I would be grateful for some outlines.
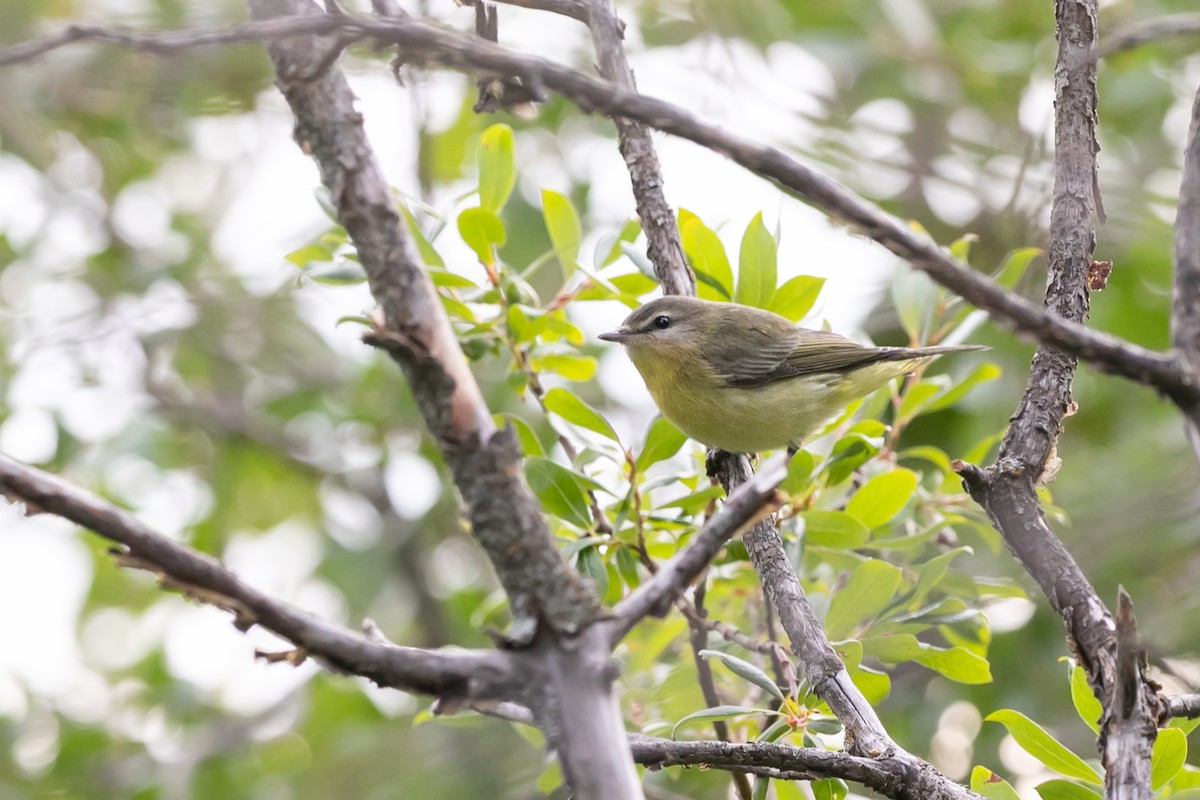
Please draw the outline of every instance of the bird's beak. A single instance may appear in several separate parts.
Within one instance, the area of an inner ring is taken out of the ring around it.
[[[620,343],[625,342],[631,335],[630,333],[620,330],[600,334],[598,338],[602,340]]]

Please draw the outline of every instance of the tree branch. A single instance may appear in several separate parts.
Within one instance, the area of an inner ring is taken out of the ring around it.
[[[647,239],[647,253],[665,294],[695,295],[695,280],[685,260],[675,215],[665,198],[661,166],[648,127],[644,124],[627,117],[614,115],[613,120],[617,130],[619,147],[630,175],[637,212]],[[616,88],[629,92],[636,92],[635,80],[627,59],[623,42],[623,26],[613,9],[612,0],[583,0],[587,9],[586,23],[591,33],[600,74]]]
[[[123,546],[117,556],[119,564],[155,572],[165,587],[176,589],[194,599],[233,613],[235,626],[244,631],[257,625],[278,635],[335,671],[367,677],[381,686],[451,698],[499,698],[518,694],[523,680],[512,655],[499,651],[457,650],[425,650],[381,642],[306,613],[254,589],[218,561],[155,532],[124,511],[52,475],[0,455],[0,492],[25,503],[28,513],[48,512],[69,520]]]
[[[1200,34],[1200,13],[1181,13],[1144,21],[1121,29],[1105,39],[1096,54],[1097,58],[1106,58],[1116,53],[1136,48],[1149,43]]]
[[[1200,717],[1200,694],[1185,694],[1163,698],[1163,716],[1167,718],[1173,717],[1190,718]]]
[[[710,519],[681,551],[666,562],[648,579],[614,607],[611,635],[614,645],[645,616],[665,614],[671,603],[710,562],[727,542],[763,516],[772,512],[780,504],[775,489],[786,476],[787,455],[781,453],[768,461],[758,473],[732,491],[719,512]]]
[[[981,800],[980,796],[960,785],[946,780],[928,765],[920,766],[896,757],[867,758],[829,750],[756,742],[743,743],[675,741],[633,734],[631,741],[634,760],[652,769],[668,766],[691,766],[730,770],[788,780],[817,780],[825,778],[839,778],[857,783],[895,800]]]
[[[1174,230],[1173,254],[1174,258],[1174,281],[1171,316],[1172,341],[1182,360],[1194,370],[1200,370],[1200,293],[1200,91],[1198,91],[1192,107],[1192,117],[1184,150],[1181,185]],[[1183,407],[1186,429],[1196,457],[1200,463],[1200,401]]]
[[[1095,368],[1154,387],[1182,406],[1200,402],[1200,378],[1175,356],[1151,351],[1043,310],[976,271],[964,267],[937,244],[865,200],[772,147],[762,145],[702,121],[678,106],[612,86],[543,59],[521,55],[432,24],[409,19],[384,19],[325,15],[305,19],[272,21],[280,24],[243,26],[221,32],[105,36],[94,30],[88,36],[58,37],[0,51],[0,66],[24,61],[83,38],[103,39],[154,52],[173,52],[199,45],[305,35],[339,35],[341,42],[370,38],[400,46],[409,62],[443,66],[474,74],[485,72],[519,77],[536,94],[552,89],[586,110],[632,119],[706,147],[725,156],[881,244],[998,321],[1029,337],[1081,358]]]
[[[1105,784],[1109,800],[1139,800],[1150,797],[1149,762],[1158,702],[1146,681],[1121,681],[1117,627],[1090,582],[1044,520],[1034,485],[1051,479],[1059,466],[1055,448],[1065,417],[1074,411],[1071,384],[1076,364],[1073,356],[1042,344],[1034,356],[1025,393],[1013,415],[996,463],[986,470],[955,462],[965,488],[987,513],[1016,558],[1040,586],[1054,609],[1063,617],[1075,652],[1105,710],[1100,746],[1106,771]],[[1055,71],[1055,168],[1045,308],[1056,316],[1082,325],[1089,307],[1087,277],[1094,245],[1093,215],[1101,214],[1097,177],[1095,50],[1097,35],[1097,0],[1055,0],[1058,55]],[[1182,408],[1194,402],[1175,398]],[[1134,672],[1141,678],[1141,663],[1135,663]],[[1121,693],[1137,692],[1136,701]]]

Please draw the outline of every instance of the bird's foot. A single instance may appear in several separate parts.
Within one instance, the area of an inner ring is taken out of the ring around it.
[[[711,448],[706,450],[706,457],[705,461],[707,478],[716,478],[719,470],[720,462],[720,457],[723,451],[715,448]]]

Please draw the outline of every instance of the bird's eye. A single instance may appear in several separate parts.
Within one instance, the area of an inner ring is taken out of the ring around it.
[[[668,316],[662,315],[657,317],[653,321],[653,325],[656,329],[663,330],[671,326],[671,320]]]

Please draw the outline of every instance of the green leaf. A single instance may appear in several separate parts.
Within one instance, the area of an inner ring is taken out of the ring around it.
[[[589,499],[576,477],[570,470],[546,458],[540,457],[528,457],[524,466],[526,479],[531,489],[547,511],[563,520],[587,530],[592,524],[589,512]]]
[[[966,547],[959,547],[931,559],[920,567],[918,574],[918,581],[910,601],[914,606],[918,604],[939,584],[946,573],[951,561],[959,554],[965,552],[972,552]]]
[[[758,686],[782,702],[786,699],[783,690],[763,671],[749,662],[718,650],[705,649],[698,652],[699,656],[706,659],[715,658],[721,660],[728,669],[744,679]]]
[[[998,722],[1006,727],[1009,733],[1020,746],[1049,768],[1064,775],[1097,784],[1102,784],[1102,780],[1093,768],[1055,739],[1040,726],[1021,713],[1011,709],[1003,709],[986,716],[985,721]]]
[[[829,637],[834,640],[847,638],[854,628],[863,622],[871,619],[886,608],[893,598],[900,583],[902,574],[900,569],[879,559],[867,559],[855,569],[846,585],[832,597],[825,622]]]
[[[916,473],[906,468],[898,468],[888,472],[875,476],[855,492],[846,506],[846,511],[870,529],[878,528],[893,519],[905,506],[915,491],[918,481]]]
[[[305,276],[317,283],[332,286],[344,286],[361,284],[367,280],[364,270],[359,264],[348,262],[342,262],[331,267],[305,269]]]
[[[739,266],[737,286],[734,298],[735,302],[754,307],[767,308],[772,301],[775,290],[777,253],[776,242],[763,223],[761,211],[750,222],[742,238],[739,256]]]
[[[479,194],[481,207],[496,214],[503,208],[515,185],[516,179],[516,167],[513,130],[506,124],[494,124],[485,130],[479,140],[476,154],[479,173]]]
[[[706,226],[695,214],[681,208],[678,214],[682,247],[690,265],[697,277],[697,293],[703,299],[728,301],[733,298],[733,273],[723,245],[716,233]]]
[[[912,634],[895,634],[890,636],[870,637],[862,640],[864,653],[885,663],[896,664],[917,659],[922,654],[923,648],[922,643]]]
[[[582,236],[579,217],[571,202],[566,196],[549,189],[543,189],[542,194],[543,214],[546,226],[557,257],[563,269],[565,276],[569,276],[577,266],[578,252]]]
[[[922,379],[907,387],[901,399],[901,403],[896,413],[897,418],[902,425],[911,420],[928,407],[936,396],[946,388],[943,384],[944,377]]]
[[[605,599],[609,586],[608,574],[606,566],[600,556],[596,547],[587,547],[579,552],[576,559],[577,568],[581,574],[590,579],[595,588],[595,592],[598,597]]]
[[[979,240],[978,234],[970,233],[966,233],[951,243],[949,247],[950,253],[953,258],[964,263],[968,263],[970,249],[971,245]]]
[[[596,361],[594,357],[588,356],[561,354],[534,355],[530,360],[530,365],[535,372],[551,371],[573,382],[584,382],[589,380],[594,376],[596,369]]]
[[[808,785],[812,792],[814,800],[844,800],[848,792],[848,788],[843,780],[835,778],[828,778],[820,780],[813,781]]]
[[[1020,800],[1019,796],[1008,782],[987,768],[980,766],[975,766],[972,771],[970,779],[970,789],[990,800]]]
[[[1077,664],[1073,664],[1070,671],[1070,691],[1073,704],[1082,721],[1098,735],[1100,728],[1099,722],[1103,713],[1103,708],[1100,702],[1096,697],[1088,682],[1085,670]]]
[[[1004,287],[1010,289],[1014,287],[1027,270],[1029,266],[1035,258],[1042,254],[1042,250],[1038,248],[1028,247],[1013,250],[1006,257],[998,271],[993,277],[995,281]]]
[[[975,685],[989,683],[992,679],[989,663],[986,659],[962,647],[943,649],[925,646],[920,656],[913,660],[924,666],[937,672],[947,678],[959,683]]]
[[[996,379],[1002,375],[1002,371],[999,366],[991,362],[981,362],[962,380],[932,401],[926,408],[926,412],[933,412],[953,405],[963,398],[968,392],[976,386]]]
[[[893,302],[902,327],[911,339],[918,342],[923,341],[936,305],[937,286],[927,275],[904,264],[899,264],[895,272],[892,289]]]
[[[634,219],[626,222],[620,231],[614,236],[606,236],[598,243],[594,259],[598,269],[608,266],[618,260],[623,253],[622,248],[622,243],[633,243],[641,232],[640,220]]]
[[[594,432],[614,441],[619,441],[617,435],[611,426],[601,414],[575,395],[563,388],[555,387],[546,392],[543,402],[547,410],[558,415],[570,423]]]
[[[756,775],[753,782],[750,800],[767,800],[769,791],[770,782],[770,778],[760,775]]]
[[[803,512],[800,516],[804,523],[803,538],[806,545],[810,545],[846,549],[853,549],[863,546],[870,537],[870,530],[857,519],[846,512],[838,511],[814,510]]]
[[[615,560],[618,573],[625,584],[631,588],[636,588],[640,583],[640,576],[637,559],[629,547],[620,545],[616,552]]]
[[[824,278],[800,275],[787,280],[775,293],[769,305],[769,310],[794,322],[801,320],[813,307],[825,282]]]
[[[753,714],[774,714],[774,711],[749,707],[730,705],[719,705],[689,714],[681,719],[673,726],[670,738],[674,739],[676,731],[687,723],[704,722],[712,722],[732,719]]]
[[[851,680],[870,704],[875,705],[883,701],[889,696],[891,687],[890,678],[886,673],[864,667],[860,667],[850,672]]]
[[[686,441],[687,437],[672,423],[663,416],[657,416],[651,424],[647,432],[644,445],[636,461],[636,466],[639,472],[643,472],[650,466],[674,456],[680,449]]]
[[[503,222],[493,213],[478,206],[462,210],[457,219],[457,228],[462,239],[475,252],[481,263],[495,265],[494,247],[505,243],[506,237]]]
[[[1100,800],[1101,794],[1081,785],[1060,779],[1053,779],[1040,784],[1035,788],[1042,800]]]
[[[304,268],[311,263],[318,262],[328,262],[332,260],[333,254],[330,250],[318,244],[310,244],[289,253],[285,256],[286,260],[298,267]]]
[[[508,424],[512,426],[525,456],[545,456],[545,450],[534,430],[527,421],[513,414],[503,413],[494,416],[498,425]]]
[[[802,449],[796,452],[789,461],[786,478],[781,482],[779,489],[789,494],[800,494],[807,489],[811,481],[812,474],[815,468],[815,459],[812,454]]]
[[[1187,735],[1177,728],[1164,728],[1159,730],[1152,749],[1151,760],[1151,789],[1156,791],[1164,786],[1174,778],[1184,766],[1188,751]]]
[[[444,261],[420,229],[417,220],[404,203],[398,203],[409,230],[415,242],[422,261],[427,267],[445,268]]]

